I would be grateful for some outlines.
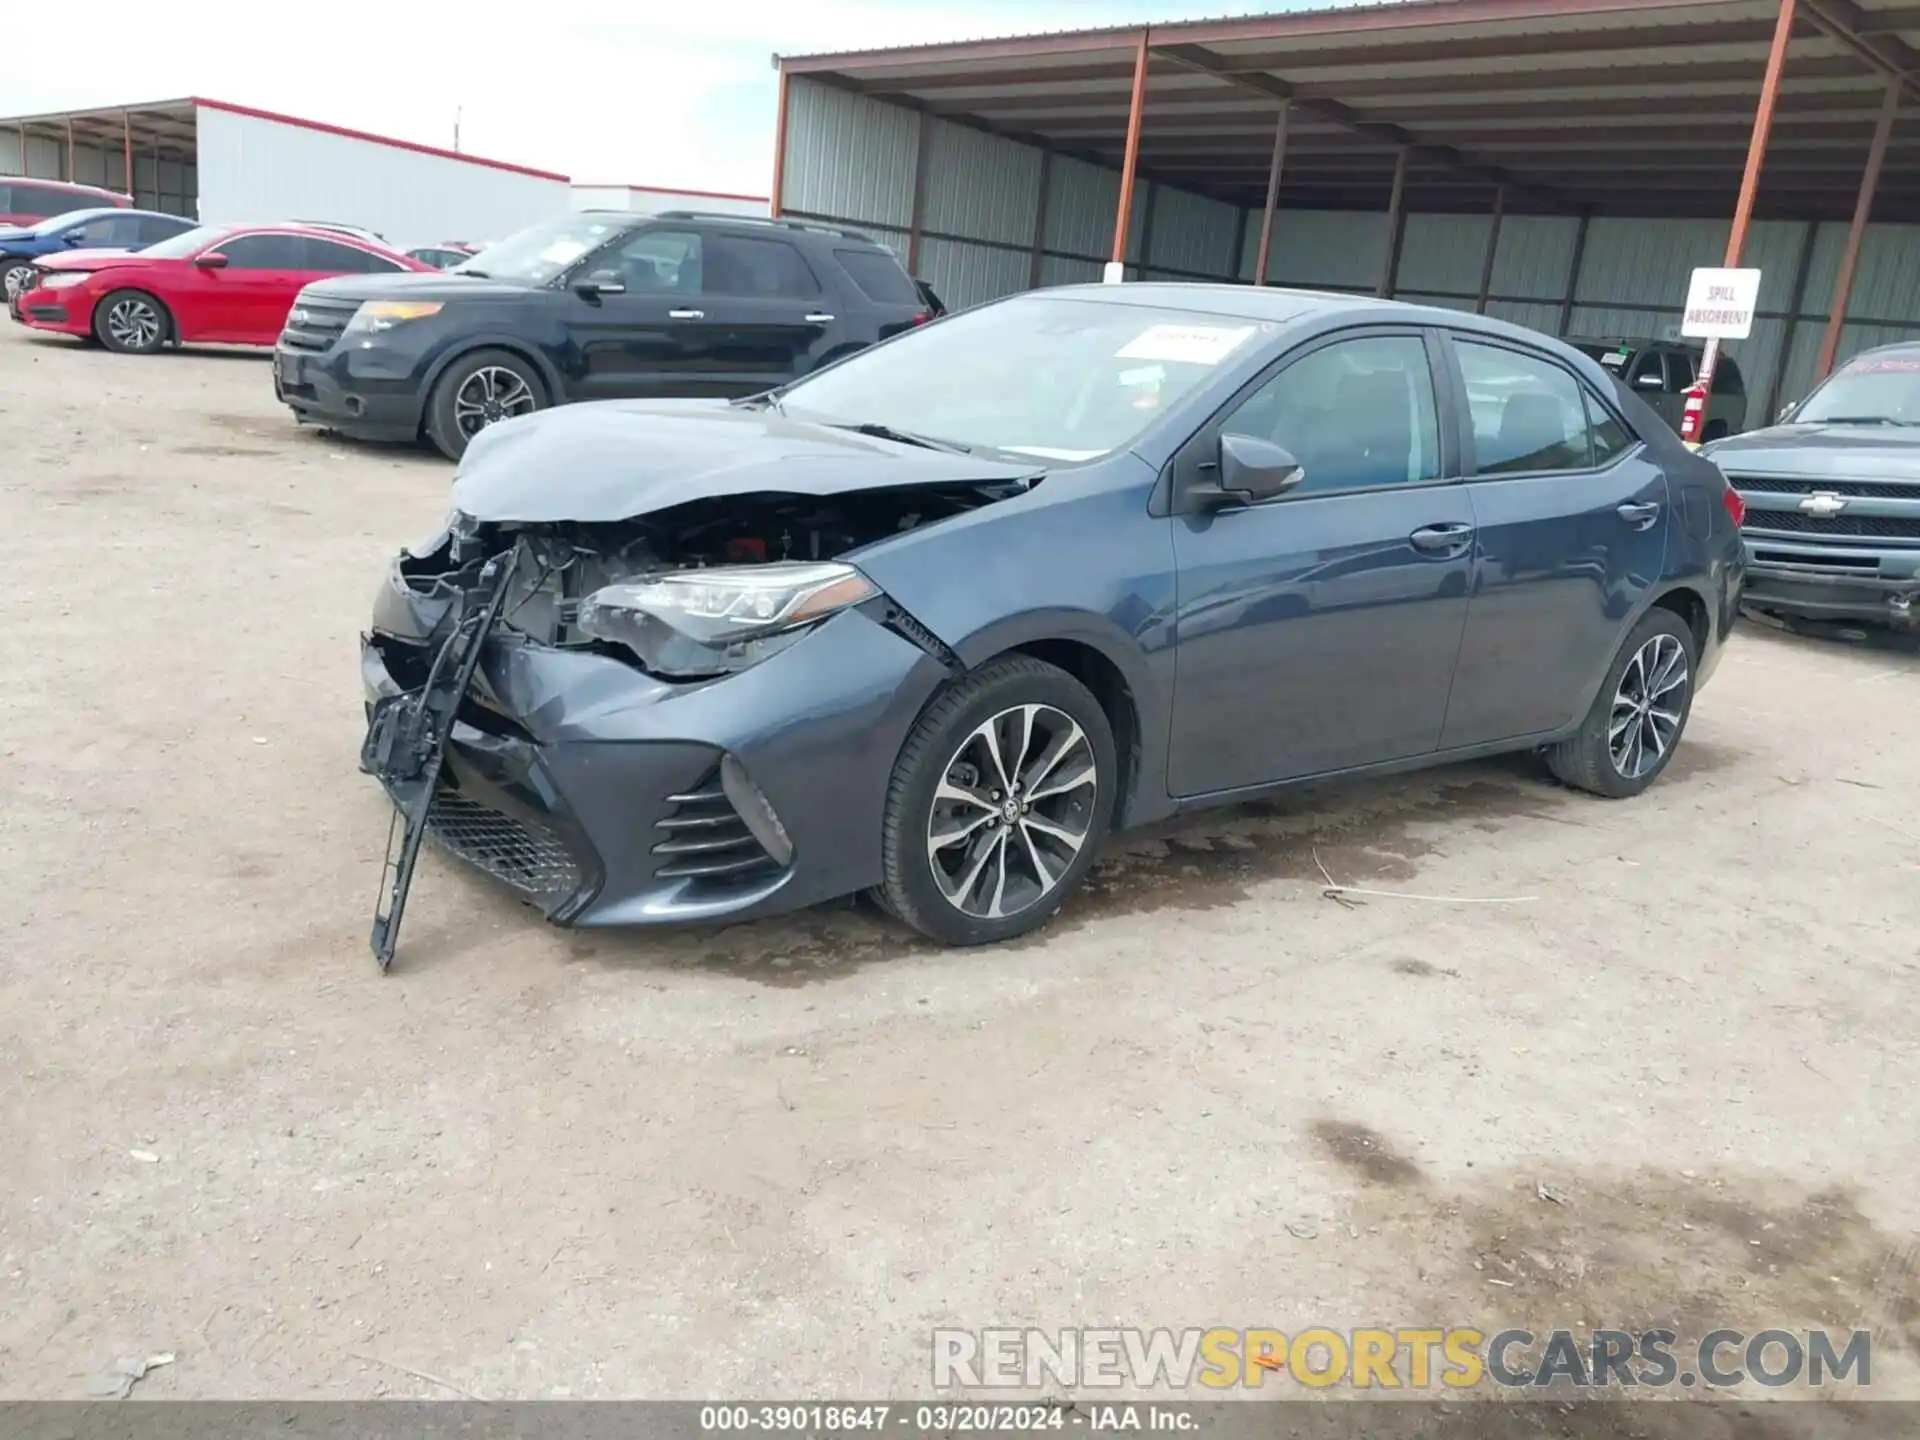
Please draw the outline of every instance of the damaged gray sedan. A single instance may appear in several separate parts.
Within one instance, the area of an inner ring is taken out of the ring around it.
[[[1042,924],[1089,867],[1110,831],[1306,780],[1538,746],[1566,782],[1608,797],[1636,794],[1664,770],[1733,617],[1743,553],[1723,478],[1585,356],[1500,321],[1390,303],[1230,286],[1137,285],[1057,289],[972,308],[750,400],[610,402],[562,407],[485,430],[463,456],[446,530],[398,556],[380,592],[362,655],[369,724],[361,761],[395,799],[389,870],[372,944],[389,961],[419,847],[428,835],[567,926],[741,920],[868,890],[898,919],[947,944],[993,943]]]

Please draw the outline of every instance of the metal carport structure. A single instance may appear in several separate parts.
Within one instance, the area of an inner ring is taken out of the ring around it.
[[[781,212],[869,224],[970,301],[1027,285],[1093,278],[1112,260],[1141,275],[1313,283],[1490,311],[1551,331],[1592,333],[1679,314],[1686,268],[1744,259],[1767,275],[1747,364],[1771,404],[1861,345],[1920,330],[1920,193],[1920,124],[1900,106],[1920,81],[1920,5],[1863,0],[1406,0],[1397,4],[779,59],[781,100],[773,204]]]

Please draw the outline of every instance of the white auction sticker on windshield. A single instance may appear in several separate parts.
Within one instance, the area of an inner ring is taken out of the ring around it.
[[[1115,354],[1120,359],[1211,365],[1219,364],[1256,332],[1254,326],[1222,326],[1159,324],[1146,329]]]

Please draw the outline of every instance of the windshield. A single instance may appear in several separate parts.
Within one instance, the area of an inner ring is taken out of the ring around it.
[[[222,226],[202,226],[193,228],[147,247],[141,253],[141,259],[183,259],[195,254],[207,245],[230,234],[230,228]]]
[[[1793,423],[1877,423],[1920,424],[1920,350],[1905,353],[1861,356],[1850,362],[1804,402],[1792,417]]]
[[[534,284],[546,283],[631,223],[605,218],[578,216],[536,225],[519,232],[483,250],[454,267],[449,274],[472,273],[491,278],[523,281]]]
[[[798,418],[846,426],[879,427],[957,445],[1069,461],[1091,459],[1125,446],[1221,365],[1244,356],[1272,325],[1234,317],[1084,299],[1025,297],[956,314],[854,357],[779,393],[780,409]]]
[[[95,218],[115,215],[121,212],[113,209],[93,209],[77,212],[68,212],[45,219],[30,227],[28,233],[38,236],[52,235]]]

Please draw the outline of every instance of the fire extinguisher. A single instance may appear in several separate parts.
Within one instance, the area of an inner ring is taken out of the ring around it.
[[[1679,433],[1682,440],[1690,446],[1698,446],[1703,429],[1709,391],[1704,385],[1696,383],[1686,391]]]

